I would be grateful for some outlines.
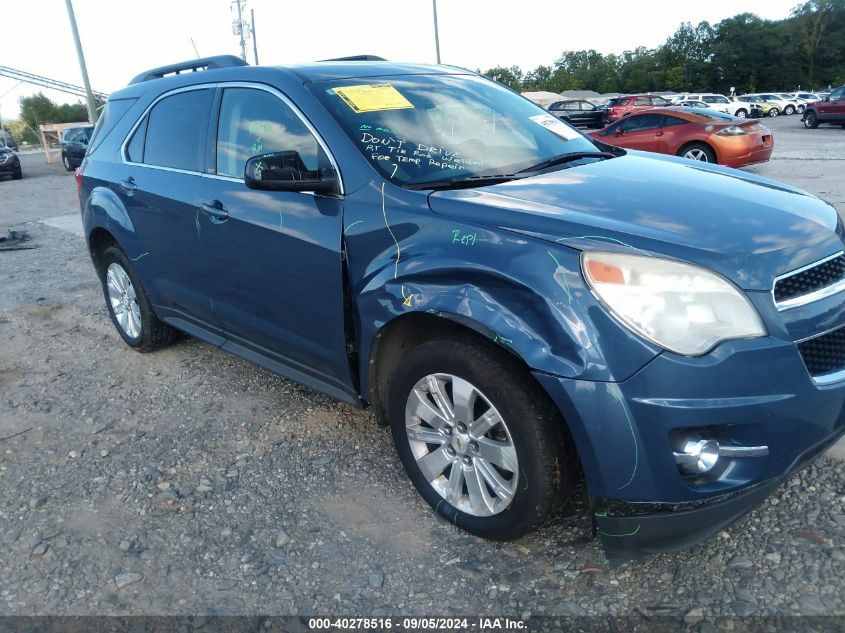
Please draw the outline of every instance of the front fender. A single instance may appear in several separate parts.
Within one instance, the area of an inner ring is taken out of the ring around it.
[[[375,336],[395,319],[410,312],[425,312],[464,323],[520,357],[531,369],[563,377],[606,382],[625,380],[661,351],[619,326],[598,303],[582,280],[579,250],[504,230],[475,226],[430,213],[424,193],[391,188],[368,188],[348,200],[345,221],[345,238],[360,353],[362,393],[368,393],[367,368]]]

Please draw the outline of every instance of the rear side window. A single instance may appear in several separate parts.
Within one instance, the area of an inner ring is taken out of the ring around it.
[[[645,105],[651,105],[651,99],[647,97],[637,97],[634,102],[635,107],[636,106]]]
[[[137,99],[133,98],[129,99],[112,99],[108,101],[104,107],[94,128],[89,144],[87,154],[90,155],[96,150],[109,133],[125,115]]]
[[[205,154],[205,143],[213,92],[209,89],[200,89],[179,93],[166,97],[153,106],[146,120],[136,131],[136,135],[146,124],[146,130],[143,146],[142,163],[149,165],[166,167],[196,172],[202,171]],[[130,146],[136,141],[133,136]],[[128,154],[134,158],[132,151]],[[137,146],[134,153],[138,154]]]
[[[609,107],[613,107],[626,105],[628,100],[627,98],[614,98],[608,100],[607,105]]]
[[[318,142],[303,122],[289,106],[277,97],[263,90],[244,88],[228,88],[223,92],[217,135],[217,174],[243,179],[246,160],[252,156],[292,150],[297,151],[308,170],[316,170],[320,165],[320,148]]]

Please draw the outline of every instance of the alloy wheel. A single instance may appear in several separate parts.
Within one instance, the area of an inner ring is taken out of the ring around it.
[[[426,376],[417,382],[408,397],[405,412],[406,434],[412,453],[423,476],[443,499],[462,512],[476,516],[492,516],[500,513],[508,507],[516,494],[519,477],[519,468],[516,449],[505,421],[487,397],[474,385],[458,376],[438,373]]]
[[[110,303],[117,324],[126,335],[134,340],[141,334],[141,313],[135,289],[127,272],[119,263],[115,262],[109,265],[106,275],[106,284]]]
[[[709,159],[706,152],[702,149],[698,148],[691,148],[683,154],[683,157],[689,159],[698,161],[709,162]]]

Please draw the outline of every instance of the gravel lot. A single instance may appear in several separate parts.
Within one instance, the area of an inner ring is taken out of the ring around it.
[[[347,407],[188,337],[163,352],[143,356],[124,346],[108,320],[99,285],[80,236],[38,221],[78,213],[73,175],[35,155],[23,155],[24,180],[0,182],[0,227],[28,230],[33,248],[0,253],[0,557],[0,615],[181,614],[497,614],[525,617],[529,615],[677,617],[705,632],[734,627],[724,616],[845,615],[845,475],[840,462],[827,457],[797,475],[741,523],[692,550],[610,568],[598,544],[588,539],[591,528],[580,497],[550,527],[517,542],[497,545],[460,533],[434,516],[403,475],[387,429],[378,427],[368,413]],[[774,130],[776,147],[772,162],[748,170],[802,187],[845,209],[845,129],[803,130],[795,115],[766,121]]]

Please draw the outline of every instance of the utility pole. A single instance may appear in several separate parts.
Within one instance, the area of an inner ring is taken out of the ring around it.
[[[436,55],[437,64],[441,63],[440,51],[439,38],[438,23],[437,10],[437,0],[432,0],[433,6],[434,32],[435,37]]]
[[[259,65],[257,47],[257,39],[255,27],[255,22],[254,9],[251,9],[251,31],[253,43],[253,47],[255,66]]]
[[[74,12],[71,0],[65,0],[71,28],[75,43],[79,63],[86,95],[87,108],[90,124],[94,124],[97,118],[95,103],[89,79]]]
[[[233,22],[233,33],[240,37],[241,56],[244,61],[247,61],[246,52],[246,44],[245,40],[249,35],[249,25],[244,22],[243,15],[243,8],[247,0],[234,0],[232,3],[236,9],[237,13],[237,20]]]

